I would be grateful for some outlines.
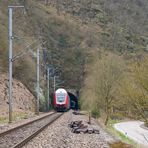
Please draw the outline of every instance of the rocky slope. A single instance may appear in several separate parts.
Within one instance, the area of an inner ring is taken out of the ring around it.
[[[34,105],[35,99],[34,97],[24,85],[19,81],[15,79],[13,81],[13,109],[14,113],[23,112],[32,112],[34,109]],[[1,117],[5,117],[8,113],[8,82],[7,74],[0,74],[1,75],[0,78],[0,115]]]

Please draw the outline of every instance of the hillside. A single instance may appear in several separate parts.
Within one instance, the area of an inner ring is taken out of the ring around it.
[[[147,105],[147,72],[143,68],[147,67],[148,35],[148,0],[133,0],[129,1],[106,0],[39,0],[17,0],[9,1],[2,0],[0,3],[0,16],[2,20],[0,24],[0,71],[7,72],[8,66],[8,46],[7,35],[8,31],[7,12],[7,5],[25,5],[25,10],[15,9],[13,15],[13,31],[15,36],[13,48],[14,55],[18,54],[19,52],[30,51],[22,57],[16,60],[13,65],[13,77],[19,80],[35,95],[36,79],[36,49],[40,43],[40,86],[43,91],[43,109],[46,105],[46,74],[45,65],[51,69],[50,77],[50,91],[53,92],[53,75],[55,74],[60,87],[71,88],[80,90],[82,99],[81,103],[83,108],[90,110],[95,114],[100,115],[103,113],[112,113],[112,115],[108,115],[107,120],[111,117],[116,118],[115,114],[117,111],[118,116],[127,116],[131,117],[134,115],[138,118],[145,117]],[[32,44],[26,51],[25,46]],[[107,102],[103,101],[109,96]]]
[[[14,117],[17,116],[24,116],[28,114],[32,114],[33,111],[34,113],[35,107],[35,98],[22,83],[17,80],[14,79],[13,84],[13,111]],[[8,92],[8,82],[7,84],[8,79],[6,74],[1,74],[0,81],[0,122],[8,116],[8,104],[9,104],[7,92]]]
[[[21,56],[13,62],[13,77],[22,82],[29,90],[31,92],[36,95],[35,89],[36,85],[36,53],[37,45],[40,44],[40,86],[43,91],[41,92],[43,96],[41,101],[42,105],[40,106],[45,110],[46,104],[45,106],[46,99],[43,95],[46,95],[46,71],[42,65],[46,65],[52,68],[52,72],[57,69],[56,75],[60,78],[57,79],[58,82],[62,83],[61,87],[80,89],[82,85],[84,77],[85,65],[88,60],[87,56],[91,57],[95,50],[96,46],[91,44],[93,43],[89,40],[93,33],[96,33],[96,28],[92,28],[86,25],[81,26],[81,22],[77,22],[76,19],[70,16],[58,15],[55,8],[48,6],[44,5],[43,1],[38,1],[38,4],[35,0],[23,1],[19,0],[13,1],[4,1],[4,0],[0,2],[0,15],[2,19],[0,23],[0,44],[1,42],[0,51],[0,69],[2,73],[8,72],[8,41],[7,37],[8,31],[8,10],[7,5],[24,5],[26,9],[14,9],[13,14],[13,32],[14,36],[13,45],[13,56],[17,56],[20,53],[26,53],[22,56]],[[50,84],[50,90],[53,91],[53,88]],[[46,40],[46,45],[41,44]],[[26,49],[26,47],[31,44],[30,48]],[[51,77],[51,85],[54,77]],[[90,47],[95,49],[89,51]],[[99,33],[100,28],[98,25],[98,31]],[[90,36],[86,35],[90,34]]]
[[[65,81],[63,85],[68,85],[67,87],[77,88],[76,87],[80,88],[82,82],[85,60],[88,50],[89,46],[89,38],[86,34],[93,34],[96,30],[87,26],[80,26],[80,23],[75,22],[75,19],[70,19],[70,15],[67,19],[63,16],[59,16],[56,12],[56,9],[51,7],[47,7],[41,2],[36,3],[36,2],[32,0],[30,1],[25,1],[9,2],[9,4],[25,5],[26,9],[25,16],[22,12],[22,10],[15,10],[14,13],[14,26],[13,26],[15,34],[19,37],[25,39],[14,39],[14,54],[20,51],[23,51],[27,44],[31,44],[35,40],[39,39],[40,44],[45,40],[48,42],[44,46],[48,52],[41,50],[41,57],[42,64],[46,64],[50,66],[58,69],[60,77],[60,79]],[[24,57],[19,59],[14,62],[14,73],[13,71],[14,76],[22,81],[26,85],[33,86],[32,84],[28,84],[28,79],[31,83],[35,83],[35,59],[29,54]],[[1,1],[1,14],[3,19],[1,25],[2,32],[1,37],[2,35],[1,42],[3,43],[0,48],[1,56],[2,56],[1,60],[3,72],[7,70],[7,47],[8,49],[7,40],[7,7],[8,3],[4,1]],[[27,72],[30,72],[30,75],[26,75]],[[75,77],[70,78],[74,73]],[[16,19],[21,17],[21,20]],[[44,52],[46,55],[42,56]],[[37,43],[33,46],[34,48]],[[43,67],[40,68],[43,69]]]
[[[147,9],[148,5],[146,0],[142,1],[132,1],[129,3],[120,1],[120,2],[104,0],[106,1],[89,0],[85,1],[80,0],[72,1],[54,1],[46,0],[48,1],[39,0],[36,2],[33,0],[28,1],[26,0],[16,0],[12,2],[1,1],[1,10],[0,14],[2,19],[1,24],[1,45],[0,49],[1,55],[1,68],[6,72],[7,60],[7,8],[8,4],[25,5],[25,15],[22,10],[14,10],[14,34],[20,38],[25,38],[23,39],[18,39],[14,40],[14,53],[23,50],[29,44],[38,38],[41,45],[43,41],[48,41],[44,46],[49,52],[44,51],[44,56],[41,55],[42,62],[50,66],[58,68],[58,72],[61,80],[64,80],[64,85],[68,85],[68,87],[76,87],[80,88],[83,81],[84,68],[89,56],[100,49],[104,49],[112,51],[118,51],[124,54],[126,51],[131,52],[147,50],[147,34],[148,30],[147,25]],[[35,69],[35,59],[29,54],[22,59],[17,60],[14,65],[14,76],[20,79],[25,83],[25,80],[30,80],[34,83]],[[23,74],[27,73],[30,70],[32,76],[25,78]],[[74,73],[75,77],[71,77]],[[127,9],[131,8],[130,11]]]
[[[92,28],[95,24],[101,26],[102,30],[102,31],[99,35],[101,39],[99,41],[101,45],[102,46],[106,49],[108,49],[112,51],[118,51],[123,53],[126,51],[133,52],[141,50],[147,50],[148,34],[147,35],[148,30],[147,19],[148,8],[148,4],[147,0],[136,0],[128,1],[106,0],[73,0],[69,1],[65,0],[59,1],[61,0],[55,1],[47,0],[47,5],[53,6],[57,9],[57,13],[66,15],[67,13],[72,15],[74,17],[81,20],[82,24],[93,24]]]

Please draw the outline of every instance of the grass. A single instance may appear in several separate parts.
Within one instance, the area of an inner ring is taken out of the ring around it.
[[[112,120],[110,119],[107,125],[107,130],[112,134],[115,136],[120,138],[122,142],[132,145],[132,147],[136,148],[140,148],[137,143],[136,143],[131,139],[126,136],[120,132],[114,129],[116,128],[112,127],[115,126],[113,125],[122,121],[118,120]]]
[[[28,113],[18,112],[20,113],[17,112],[13,112],[13,120],[12,118],[13,122],[16,121],[23,119],[27,119],[28,117]],[[8,116],[2,116],[4,117],[0,117],[0,124],[4,124],[8,123]]]
[[[6,117],[0,117],[0,124],[8,123],[8,118]]]

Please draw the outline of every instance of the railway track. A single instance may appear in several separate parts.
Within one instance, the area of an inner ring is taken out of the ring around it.
[[[0,148],[20,148],[33,138],[49,125],[52,123],[62,115],[64,114],[62,113],[58,113],[54,112],[54,113],[49,114],[45,116],[29,122],[19,126],[11,129],[4,132],[0,133]]]

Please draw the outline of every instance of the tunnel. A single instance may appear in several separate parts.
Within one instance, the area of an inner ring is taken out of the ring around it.
[[[73,94],[70,92],[68,92],[68,94],[70,98],[70,108],[76,110],[78,110],[78,97]]]

